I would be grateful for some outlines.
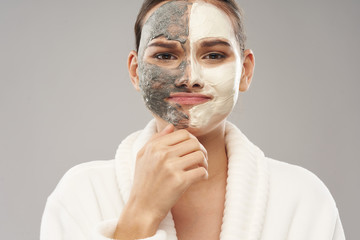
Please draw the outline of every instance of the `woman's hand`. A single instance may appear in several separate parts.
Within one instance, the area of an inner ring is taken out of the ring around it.
[[[126,204],[119,221],[114,237],[117,239],[129,239],[149,237],[154,235],[160,223],[177,201],[190,185],[201,180],[207,179],[208,175],[207,170],[207,153],[205,149],[197,139],[197,138],[185,130],[174,131],[174,126],[170,124],[160,132],[153,136],[138,153],[136,163],[134,180],[128,203]]]

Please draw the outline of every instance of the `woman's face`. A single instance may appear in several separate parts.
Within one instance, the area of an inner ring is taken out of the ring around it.
[[[166,121],[173,124],[178,128],[191,128],[206,129],[212,124],[217,124],[226,118],[233,108],[237,100],[242,65],[239,48],[230,19],[223,11],[211,4],[200,1],[191,2],[185,1],[170,1],[157,8],[149,17],[143,27],[138,56],[138,66],[139,86],[147,107],[156,115]]]

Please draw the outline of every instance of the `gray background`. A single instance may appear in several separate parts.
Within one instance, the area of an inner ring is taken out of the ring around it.
[[[1,239],[38,239],[40,220],[46,199],[64,173],[72,166],[87,161],[113,158],[117,146],[126,135],[144,126],[152,118],[143,105],[142,100],[129,81],[126,65],[127,53],[134,48],[133,26],[141,1],[97,0],[0,0],[0,110],[0,225]],[[356,239],[357,234],[359,210],[359,157],[360,113],[359,108],[360,2],[356,0],[330,1],[259,0],[241,2],[246,14],[246,26],[248,34],[248,47],[253,49],[256,57],[256,71],[250,91],[240,95],[239,102],[230,119],[240,127],[244,133],[270,157],[305,167],[320,177],[328,187],[336,200],[348,239]]]

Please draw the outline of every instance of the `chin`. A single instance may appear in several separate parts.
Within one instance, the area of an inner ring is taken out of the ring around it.
[[[223,116],[218,115],[212,117],[211,120],[205,121],[204,120],[204,124],[195,125],[189,124],[190,125],[186,128],[183,129],[185,129],[195,136],[198,137],[200,137],[212,132],[219,128],[223,127],[225,123],[227,115]],[[182,129],[180,128],[176,127],[178,129]],[[190,121],[191,123],[191,119],[190,117]]]
[[[205,115],[203,111],[201,114],[195,114],[198,112],[190,112],[186,109],[187,110],[183,111],[184,115],[189,117],[187,119],[183,119],[180,121],[172,121],[172,118],[163,118],[156,114],[152,113],[155,119],[157,120],[158,126],[161,129],[170,123],[174,125],[175,129],[179,130],[181,129],[185,129],[195,136],[200,137],[212,132],[220,127],[224,126],[226,119],[230,112],[231,111],[221,112],[223,113],[215,112],[208,112]],[[167,116],[169,115],[164,115]]]

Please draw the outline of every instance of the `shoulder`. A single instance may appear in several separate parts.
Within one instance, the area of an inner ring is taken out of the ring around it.
[[[264,239],[333,239],[333,234],[335,230],[342,231],[337,207],[334,200],[325,184],[312,172],[302,167],[269,158],[267,158],[269,170],[269,186],[267,208],[263,232]]]
[[[98,223],[106,219],[116,219],[123,206],[123,202],[116,182],[114,162],[112,159],[105,161],[94,161],[80,164],[73,167],[67,171],[59,182],[56,187],[47,200],[42,220],[42,236],[51,235],[55,231],[71,233],[75,236],[81,236],[80,239],[85,239],[84,236],[89,236],[96,227]]]
[[[115,172],[115,160],[105,160],[103,161],[94,161],[80,164],[73,167],[67,171],[59,182],[54,190],[48,198],[44,213],[56,216],[61,216],[66,212],[70,214],[72,218],[79,222],[94,223],[101,220],[102,218],[107,219],[116,218],[124,205],[123,198],[120,191]]]
[[[280,161],[274,159],[268,158],[270,178],[270,189],[273,193],[285,198],[291,198],[298,202],[303,203],[311,202],[313,204],[325,204],[331,207],[335,207],[335,202],[329,190],[326,186],[315,174],[308,170],[302,167]]]
[[[102,191],[107,188],[112,187],[116,183],[115,168],[115,164],[114,160],[100,160],[98,161],[93,161],[79,164],[73,167],[67,171],[61,179],[52,193],[49,198],[58,198],[66,201],[67,198],[74,198],[75,196],[86,195],[87,192],[94,192]]]
[[[54,190],[48,198],[63,202],[67,200],[72,201],[76,198],[83,199],[90,197],[89,199],[100,199],[97,197],[102,196],[110,198],[118,198],[120,191],[117,178],[115,159],[110,160],[100,160],[87,162],[76,165],[68,170],[61,179]],[[142,130],[133,133],[126,137],[121,143],[117,150],[116,155],[121,155],[125,151],[130,151],[134,142],[138,137]]]
[[[299,184],[303,183],[305,184],[310,181],[312,183],[322,184],[321,180],[313,173],[310,171],[300,166],[292,164],[277,160],[267,157],[270,172],[272,176],[273,177],[282,179],[286,179]]]
[[[90,177],[98,176],[98,177],[102,175],[112,173],[114,170],[114,160],[97,160],[99,161],[94,161],[82,163],[75,166],[71,168],[66,172],[61,180],[60,179],[59,185],[63,185],[73,181],[74,179],[83,180],[84,178],[88,179]]]

